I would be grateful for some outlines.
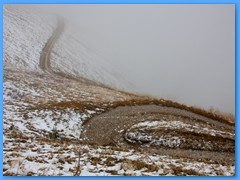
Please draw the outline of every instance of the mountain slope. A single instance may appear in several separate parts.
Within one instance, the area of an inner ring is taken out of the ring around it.
[[[3,119],[4,143],[3,151],[4,155],[3,175],[234,175],[235,171],[234,158],[234,124],[209,113],[166,100],[157,100],[149,97],[139,96],[110,88],[105,85],[122,86],[121,80],[112,72],[111,65],[99,58],[89,49],[74,39],[74,36],[65,31],[57,17],[46,14],[20,6],[6,5],[4,9],[4,111]],[[221,138],[220,144],[215,143],[216,138]],[[194,148],[195,144],[200,144],[200,148]],[[203,127],[202,131],[196,130]]]
[[[13,67],[18,69],[35,70],[40,69],[38,68],[39,62],[40,54],[44,46],[48,39],[51,35],[56,27],[57,23],[56,18],[47,15],[43,13],[37,9],[31,9],[24,6],[19,7],[12,5],[8,5],[4,7],[4,29],[3,33],[4,39],[3,38],[4,50],[4,67],[8,68]]]
[[[101,83],[109,86],[115,88],[121,89],[125,89],[130,88],[130,86],[119,69],[111,64],[111,63],[96,53],[91,49],[77,39],[75,37],[74,31],[72,30],[66,25],[64,31],[57,42],[53,48],[51,55],[51,66],[53,70],[58,73],[62,73],[66,75],[66,76],[70,76],[75,78],[79,78],[79,77],[88,79],[92,81]]]

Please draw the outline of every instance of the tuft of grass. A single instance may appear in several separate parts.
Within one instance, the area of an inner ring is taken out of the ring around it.
[[[15,139],[18,139],[22,141],[22,140],[26,140],[26,141],[30,138],[25,135],[25,134],[18,130],[11,130],[9,135],[11,135],[9,136]]]
[[[112,175],[118,175],[118,172],[115,170],[107,170],[104,172],[110,173]]]
[[[12,172],[7,171],[3,173],[3,176],[16,176],[16,174]]]
[[[81,169],[80,161],[82,153],[80,148],[78,151],[78,156],[75,166],[75,172],[72,174],[75,176],[79,176],[80,175],[82,170]]]
[[[35,175],[35,173],[31,171],[27,173],[27,176],[31,176]]]
[[[26,159],[28,161],[35,161],[36,158],[33,156],[27,156]]]
[[[117,162],[116,163],[117,159],[114,158],[110,156],[111,157],[107,157],[107,158],[104,163],[105,163],[106,166],[114,166]]]
[[[122,169],[127,170],[129,169],[140,170],[145,168],[146,169],[145,172],[151,172],[158,171],[160,168],[161,167],[154,164],[148,164],[143,161],[139,160],[133,160],[125,159],[120,160],[123,162],[121,162],[122,164]]]
[[[115,151],[128,152],[131,150],[125,148],[112,146],[111,147],[110,146],[111,150]]]
[[[181,176],[191,175],[192,176],[202,176],[204,175],[192,169],[184,169],[183,167],[174,165],[175,164],[171,164],[169,165],[171,169],[172,170],[174,175]]]
[[[101,158],[99,157],[91,157],[90,159],[93,165],[95,165],[95,166],[101,162]]]

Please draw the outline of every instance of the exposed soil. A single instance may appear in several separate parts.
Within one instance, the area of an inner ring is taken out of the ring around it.
[[[124,147],[124,148],[129,147],[152,154],[156,153],[162,155],[180,156],[188,158],[201,159],[209,159],[221,163],[234,164],[234,139],[227,135],[223,137],[212,136],[208,134],[192,133],[185,134],[189,139],[201,140],[202,146],[198,148],[192,141],[188,141],[180,147],[152,146],[147,146],[140,142],[131,143],[125,140],[125,133],[135,124],[146,121],[160,120],[163,118],[170,122],[173,118],[177,118],[179,121],[194,125],[201,124],[212,128],[213,129],[221,130],[221,132],[226,132],[226,134],[234,134],[234,126],[219,122],[187,111],[174,108],[154,105],[143,105],[141,106],[134,106],[118,107],[105,113],[96,116],[87,121],[84,126],[84,130],[81,137],[83,143],[86,143],[96,145],[110,145]],[[213,149],[202,148],[205,143],[212,145]],[[165,134],[171,130],[165,128],[158,132]],[[184,126],[183,128],[179,130],[178,134],[184,134]]]

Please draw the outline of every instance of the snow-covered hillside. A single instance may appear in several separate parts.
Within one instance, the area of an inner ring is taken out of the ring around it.
[[[5,5],[4,10],[4,85],[3,83],[4,91],[3,127],[4,135],[4,174],[9,175],[8,173],[14,171],[14,167],[19,161],[12,157],[12,153],[16,152],[14,147],[18,138],[37,139],[54,138],[60,138],[79,140],[82,129],[82,122],[95,114],[104,111],[97,106],[101,104],[107,104],[116,101],[123,101],[131,97],[120,92],[99,86],[92,85],[65,78],[56,74],[47,73],[41,70],[40,65],[40,58],[46,45],[53,35],[58,25],[58,17],[43,12],[35,8],[22,5]],[[63,61],[59,61],[58,65],[62,67],[58,70],[62,72],[78,63],[72,60],[71,57],[67,57]],[[19,147],[18,152],[21,152],[21,157],[26,158],[23,152],[24,147]],[[72,56],[75,53],[79,55],[76,48],[71,50]],[[81,72],[81,68],[76,70]],[[17,134],[17,138],[12,135]],[[71,40],[68,44],[73,42]],[[88,59],[83,60],[88,61]]]
[[[57,21],[56,17],[44,13],[40,11],[36,8],[28,8],[23,5],[18,6],[10,5],[4,5],[4,17],[3,24],[4,28],[3,35],[4,54],[3,55],[4,63],[4,67],[9,68],[15,68],[29,70],[39,70],[39,65],[40,53],[56,27]]]
[[[225,166],[217,164],[213,162],[206,163],[203,161],[197,161],[179,158],[173,158],[168,156],[152,155],[148,156],[146,153],[133,150],[112,147],[110,146],[99,146],[98,148],[91,146],[82,145],[80,146],[75,143],[64,142],[61,146],[59,142],[51,143],[44,141],[33,141],[29,139],[24,143],[18,141],[19,147],[17,147],[13,144],[6,150],[15,149],[24,149],[24,151],[12,153],[13,154],[8,153],[6,157],[8,159],[12,159],[12,165],[6,165],[5,168],[9,168],[8,175],[21,175],[62,176],[110,176],[175,176],[175,175],[182,176],[188,175],[199,176],[204,176],[208,175],[213,176],[231,176],[235,170],[235,166]]]
[[[18,7],[9,5],[4,8],[4,66],[7,68],[15,67],[19,69],[23,69],[32,71],[35,70],[39,70],[39,61],[42,50],[54,32],[58,24],[59,19],[55,16],[42,12],[36,8],[28,8],[25,6]],[[54,46],[50,54],[50,66],[54,72],[61,73],[64,77],[64,75],[73,77],[77,79],[80,78],[85,78],[100,83],[116,88],[124,89],[130,85],[124,80],[120,70],[115,67],[108,61],[99,55],[75,38],[74,31],[70,30],[68,26],[65,26],[61,35]]]
[[[182,110],[174,106],[170,107],[159,104],[153,105],[156,101],[152,98],[144,96],[139,96],[103,86],[102,83],[116,87],[124,88],[125,83],[117,69],[75,38],[66,24],[64,29],[59,24],[59,18],[40,11],[35,8],[19,5],[5,5],[4,10],[4,69],[3,96],[4,100],[3,117],[3,172],[4,176],[19,175],[48,175],[61,176],[118,175],[230,175],[235,175],[234,152],[234,126],[228,122],[219,121],[201,116],[185,110],[181,118],[178,113]],[[187,142],[193,143],[209,143],[196,150],[191,147],[185,147],[186,142],[183,149],[178,149],[182,141]],[[166,138],[160,138],[163,132],[171,142],[157,153],[146,148],[159,147],[166,142]],[[212,141],[215,137],[221,140],[221,145]],[[223,147],[224,151],[214,152],[218,147]],[[197,141],[190,142],[193,133]],[[188,152],[192,153],[189,159]],[[142,144],[147,139],[147,144]],[[160,100],[163,104],[166,100]],[[207,147],[214,145],[212,149]],[[199,136],[202,141],[198,141]],[[227,152],[229,148],[232,152]],[[230,143],[231,147],[227,147]]]
[[[55,45],[51,54],[51,66],[54,71],[59,72],[75,77],[83,77],[89,79],[93,81],[102,83],[110,86],[115,88],[122,89],[130,88],[130,84],[123,78],[124,76],[118,68],[113,65],[107,60],[102,57],[89,47],[75,37],[77,37],[77,32],[69,28],[68,24],[66,23],[65,28],[63,33]]]

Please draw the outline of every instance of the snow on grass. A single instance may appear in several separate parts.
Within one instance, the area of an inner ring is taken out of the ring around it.
[[[51,66],[54,71],[59,72],[70,75],[77,78],[82,77],[89,79],[96,82],[102,83],[108,85],[112,87],[123,89],[129,86],[126,80],[123,79],[123,76],[119,70],[108,61],[95,52],[90,48],[89,48],[83,43],[77,39],[74,31],[69,29],[66,24],[66,29],[57,42],[53,49],[53,53],[51,55]]]
[[[40,134],[55,130],[66,137],[79,138],[82,121],[92,116],[97,113],[104,111],[104,108],[92,106],[93,102],[106,102],[107,105],[112,101],[125,99],[129,97],[120,93],[113,93],[113,90],[105,89],[99,86],[93,87],[86,84],[55,77],[50,77],[46,74],[16,70],[5,69],[4,78],[3,89],[4,109],[3,107],[4,130],[7,130],[13,126],[17,127],[20,131],[31,135]],[[87,104],[90,109],[86,108],[78,110],[74,109],[74,107],[57,107],[57,103],[62,102],[71,105],[71,102],[83,103]]]
[[[152,121],[147,121],[141,122],[132,126],[131,129],[138,128],[144,129],[149,128],[153,130],[154,129],[163,129],[165,128],[173,130],[176,129],[184,129],[184,131],[194,132],[199,133],[205,134],[209,134],[213,136],[221,136],[223,137],[230,136],[230,138],[234,139],[235,135],[235,134],[219,130],[211,128],[205,127],[200,126],[200,124],[190,124],[180,121],[174,120],[170,121],[172,120],[167,121],[163,119],[164,120]]]
[[[35,9],[17,6],[5,5],[4,9],[4,90],[3,129],[4,133],[3,142],[3,152],[4,156],[3,171],[4,176],[13,175],[32,175],[67,176],[78,175],[82,176],[119,175],[221,175],[235,175],[235,166],[216,164],[210,161],[200,162],[191,159],[173,158],[168,156],[152,155],[134,150],[107,146],[94,146],[81,144],[79,140],[82,129],[83,122],[97,113],[104,111],[104,106],[87,109],[62,108],[47,106],[59,102],[84,102],[89,104],[102,102],[107,108],[113,101],[123,101],[132,98],[125,94],[97,86],[92,86],[67,79],[50,76],[38,70],[40,53],[48,39],[52,35],[57,23],[56,19]],[[115,86],[119,86],[121,79],[117,73],[108,70],[113,69],[110,64],[101,58],[80,42],[75,39],[67,30],[54,48],[51,64],[55,70],[78,77],[82,76],[89,79]],[[172,123],[148,121],[134,126],[131,128],[169,128],[169,125],[173,128],[190,128],[188,124],[176,121]],[[201,131],[223,136],[228,135],[223,132],[205,127]],[[177,144],[179,140],[174,137],[171,141]],[[142,133],[142,138],[149,138]],[[196,126],[193,130],[202,129]],[[159,140],[162,144],[166,140]]]
[[[90,117],[91,114],[87,113],[89,112],[84,112],[86,113],[76,111],[73,109],[68,109],[64,110],[59,110],[53,111],[47,110],[43,111],[43,110],[40,111],[36,110],[33,112],[28,113],[28,121],[35,129],[50,133],[54,133],[56,134],[51,134],[53,135],[51,136],[56,135],[60,137],[70,138],[79,139],[82,129],[82,125],[83,121]]]
[[[142,144],[144,143],[148,143],[147,146],[154,145],[160,146],[162,145],[168,147],[179,147],[179,146],[183,141],[184,143],[184,138],[180,138],[176,136],[171,137],[167,137],[163,135],[157,138],[150,135],[144,133],[134,132],[127,132],[125,136],[126,140],[133,143],[138,143]]]
[[[4,169],[4,174],[15,175],[56,175],[67,176],[71,175],[90,176],[110,176],[119,175],[142,176],[142,175],[149,176],[155,176],[164,175],[168,176],[181,175],[222,175],[233,176],[235,170],[234,166],[225,166],[208,162],[199,162],[192,160],[180,158],[172,158],[167,156],[155,155],[147,155],[133,150],[119,149],[112,149],[114,148],[109,146],[101,147],[103,146],[96,147],[85,145],[70,145],[66,143],[62,143],[38,141],[33,142],[29,141],[26,144],[25,148],[18,148],[16,152],[4,151],[4,158],[8,161],[5,161],[3,169]],[[10,147],[15,150],[16,144],[14,144]]]
[[[158,120],[154,120],[150,121],[148,120],[132,125],[126,132],[124,136],[127,141],[134,144],[138,144],[149,147],[152,146],[160,146],[160,147],[188,149],[189,148],[197,150],[202,150],[217,151],[220,149],[225,152],[234,152],[234,140],[235,134],[227,131],[222,131],[200,121],[201,122],[193,123],[190,119],[188,124],[187,121],[180,118],[177,120],[178,117],[172,117],[168,119],[164,117]]]
[[[94,110],[85,109],[80,111],[72,108],[58,109],[57,107],[52,109],[44,108],[44,104],[48,102],[60,102],[69,100],[68,96],[69,96],[71,92],[74,99],[78,99],[79,101],[84,98],[85,99],[90,96],[87,91],[80,90],[73,84],[67,88],[63,88],[68,84],[62,83],[63,87],[60,92],[58,85],[54,83],[55,79],[48,78],[46,82],[45,76],[40,76],[19,72],[14,72],[8,71],[5,73],[4,88],[4,107],[3,111],[4,125],[4,132],[6,132],[13,128],[23,133],[27,136],[33,137],[34,136],[52,136],[57,135],[66,138],[79,139],[82,128],[83,121],[97,113],[99,113],[100,109]]]
[[[36,8],[18,5],[4,5],[4,19],[3,21],[4,25],[3,36],[4,52],[3,56],[4,62],[4,66],[30,70],[35,70],[39,69],[38,65],[39,65],[40,54],[47,41],[52,34],[57,24],[56,18],[40,11]]]

